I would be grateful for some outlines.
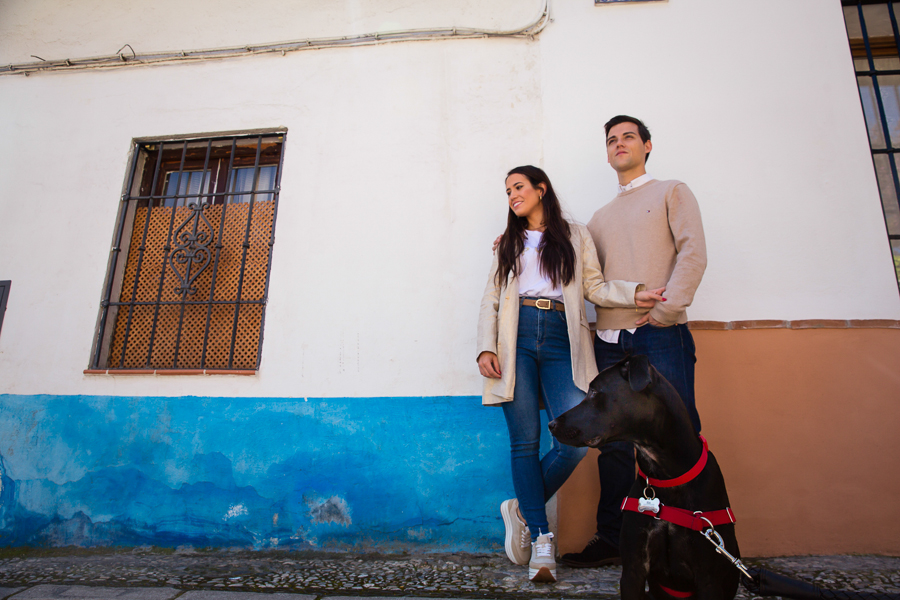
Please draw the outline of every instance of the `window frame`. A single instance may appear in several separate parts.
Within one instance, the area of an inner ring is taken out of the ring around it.
[[[220,222],[224,224],[226,207],[242,204],[229,202],[230,198],[250,195],[246,226],[236,299],[225,301],[215,300],[210,292],[209,299],[198,302],[187,300],[187,293],[182,293],[181,302],[165,302],[159,293],[155,301],[157,315],[162,304],[180,304],[183,318],[185,306],[201,304],[229,304],[235,307],[227,366],[206,366],[206,347],[210,333],[208,317],[203,340],[202,372],[247,370],[233,365],[240,308],[250,304],[260,305],[258,344],[252,372],[259,371],[261,359],[278,208],[287,134],[287,128],[278,128],[136,138],[132,140],[128,167],[120,196],[96,325],[87,372],[155,372],[160,369],[182,372],[199,371],[195,366],[178,366],[179,347],[177,342],[172,366],[151,365],[154,341],[152,336],[143,368],[109,364],[118,311],[124,306],[141,304],[133,296],[129,302],[121,302],[136,212],[141,208],[146,209],[145,218],[149,222],[151,211],[165,208],[166,174],[188,172],[196,161],[185,160],[189,145],[207,144],[206,156],[196,170],[207,170],[213,144],[231,143],[227,168],[219,170],[220,181],[210,183],[209,192],[204,192],[205,183],[201,182],[200,193],[176,196],[186,205],[193,201],[221,207],[223,212]],[[265,281],[261,299],[244,301],[241,297],[254,205],[269,196],[273,202],[270,229],[268,233],[268,258],[265,267]],[[273,188],[247,191],[231,191],[227,190],[231,174],[246,166],[246,157],[235,157],[239,143],[255,139],[256,155],[248,165],[255,168],[254,187],[258,185],[262,168],[273,165],[276,169]],[[180,225],[170,226],[163,258],[162,279],[167,277],[175,234]],[[183,144],[182,158],[174,170],[164,159],[164,148],[169,149],[178,144]],[[207,265],[217,270],[222,241],[214,238],[210,243],[210,249],[216,258]],[[262,157],[263,140],[277,145],[277,158]],[[147,148],[157,148],[158,155],[154,161]],[[127,346],[127,333],[120,362],[124,363]],[[145,234],[138,251],[142,253],[147,239]],[[183,322],[179,322],[177,336],[180,341]],[[173,216],[171,222],[181,221]]]
[[[900,247],[900,231],[891,234],[888,211],[885,206],[887,190],[882,189],[882,182],[878,174],[877,155],[883,155],[887,157],[890,170],[890,176],[899,210],[900,206],[900,144],[893,145],[888,116],[885,109],[879,78],[900,75],[900,70],[888,70],[876,68],[875,59],[887,57],[900,57],[900,27],[897,22],[900,17],[894,10],[894,0],[841,0],[842,9],[849,7],[856,7],[862,36],[861,42],[854,38],[850,38],[849,26],[845,17],[845,24],[861,106],[867,130],[867,136],[878,188],[882,212],[884,217],[889,250],[894,264],[894,275],[900,293],[900,254],[895,250],[895,246]],[[891,23],[892,36],[870,37],[868,31],[863,7],[870,5],[886,5]],[[885,144],[885,148],[875,148],[869,134],[868,119],[865,110],[864,90],[860,78],[868,78],[871,82],[877,116]],[[858,70],[855,61],[859,59],[866,59],[867,70]]]
[[[2,326],[6,310],[11,287],[11,280],[2,280],[0,283],[0,333],[2,333]]]

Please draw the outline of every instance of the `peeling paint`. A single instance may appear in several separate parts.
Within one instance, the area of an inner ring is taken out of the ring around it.
[[[332,523],[348,526],[352,524],[349,507],[344,499],[337,496],[332,496],[324,500],[317,499],[313,498],[305,499],[308,509],[308,515],[313,523],[321,524]]]
[[[407,529],[407,535],[409,539],[414,540],[422,541],[427,540],[433,537],[434,533],[432,529],[425,527],[418,527],[414,528]]]
[[[222,520],[229,520],[239,516],[246,515],[248,511],[246,507],[242,504],[238,504],[231,507]]]

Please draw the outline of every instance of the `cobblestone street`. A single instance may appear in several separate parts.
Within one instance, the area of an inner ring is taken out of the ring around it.
[[[316,598],[355,596],[375,596],[453,598],[511,598],[515,597],[588,598],[612,598],[618,596],[619,567],[577,570],[559,566],[557,584],[533,584],[526,579],[526,568],[513,565],[501,554],[358,555],[306,553],[205,551],[167,551],[140,549],[131,551],[29,551],[0,559],[0,598],[18,595],[25,599],[42,590],[40,597],[86,597],[56,586],[85,586],[114,588],[123,593],[124,588],[165,588],[171,593],[165,597],[174,598],[188,591],[221,591],[301,594]],[[748,565],[762,566],[825,588],[900,592],[900,558],[873,556],[820,556],[747,560]],[[741,587],[737,598],[747,599],[751,596]]]

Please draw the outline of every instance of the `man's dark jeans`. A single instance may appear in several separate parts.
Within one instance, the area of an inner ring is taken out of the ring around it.
[[[642,326],[632,334],[625,330],[620,331],[618,344],[609,344],[595,337],[594,346],[598,369],[602,371],[628,355],[646,355],[652,364],[675,388],[684,402],[696,431],[700,433],[700,420],[695,406],[694,387],[695,345],[687,325],[682,324],[668,327]],[[598,535],[608,543],[618,547],[622,521],[621,504],[635,480],[635,462],[633,446],[630,442],[613,442],[600,448],[601,453],[598,458],[601,492],[597,513]]]

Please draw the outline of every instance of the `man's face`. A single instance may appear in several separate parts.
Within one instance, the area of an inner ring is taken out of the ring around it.
[[[608,133],[606,142],[607,146],[608,162],[616,172],[625,172],[641,166],[645,163],[646,156],[652,149],[652,141],[643,142],[639,136],[637,123],[625,122],[613,126]]]

